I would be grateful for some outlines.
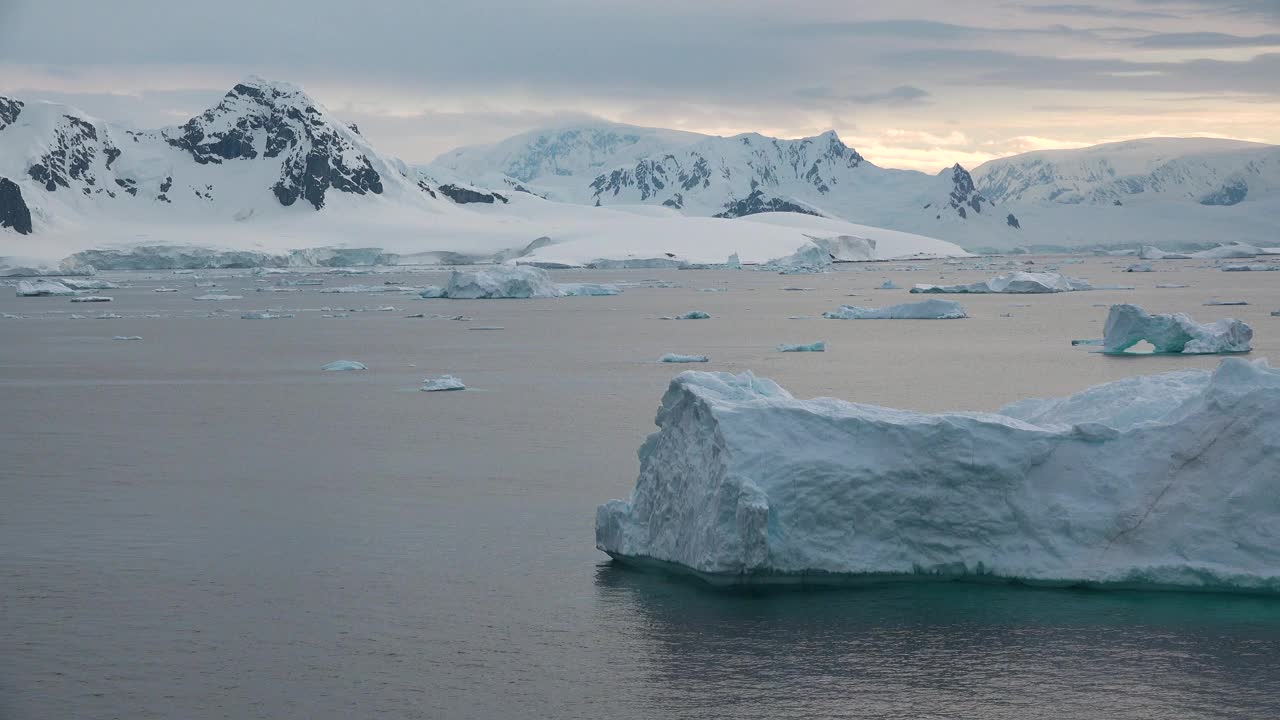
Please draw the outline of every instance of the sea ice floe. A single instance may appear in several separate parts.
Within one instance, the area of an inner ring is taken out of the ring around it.
[[[932,299],[921,302],[901,304],[879,308],[871,308],[843,305],[837,310],[823,313],[823,317],[830,319],[848,320],[919,319],[959,319],[968,317],[963,307],[959,303],[949,300]]]
[[[82,296],[78,297],[73,297],[70,301],[74,303],[89,303],[112,302],[113,298],[105,296]]]
[[[293,313],[274,313],[270,311],[252,311],[241,314],[241,319],[259,320],[284,319],[296,317]]]
[[[1123,353],[1144,340],[1152,345],[1156,354],[1209,354],[1249,352],[1253,332],[1249,325],[1237,319],[1224,319],[1209,323],[1198,323],[1186,314],[1149,314],[1137,306],[1129,304],[1111,305],[1104,329],[1103,347],[1106,353]]]
[[[1087,281],[1068,277],[1052,272],[1035,273],[1023,272],[1014,272],[982,282],[960,285],[941,285],[917,284],[911,289],[910,293],[952,293],[975,294],[1000,293],[1052,293],[1093,289]]]
[[[454,391],[461,390],[465,390],[465,384],[459,379],[451,375],[442,375],[424,379],[423,384],[420,389],[425,392]]]
[[[672,353],[666,353],[659,358],[659,363],[704,363],[709,362],[709,357],[704,355],[691,355]]]
[[[772,381],[747,374],[684,372],[672,381],[657,413],[658,430],[640,446],[640,474],[629,497],[600,505],[595,518],[597,548],[622,561],[679,570],[718,583],[875,581],[890,576],[928,580],[1008,578],[1038,584],[1280,591],[1280,544],[1274,542],[1280,509],[1280,373],[1264,363],[1225,359],[1215,371],[1187,370],[1110,382],[1066,398],[1021,401],[994,413],[927,414],[829,399],[797,400]]]
[[[223,294],[206,294],[204,295],[196,296],[191,299],[201,301],[227,301],[242,300],[244,296]]]
[[[779,352],[825,352],[825,341],[817,341],[809,344],[781,344],[776,347]]]
[[[1138,263],[1130,265],[1126,268],[1125,272],[1134,273],[1141,273],[1152,272],[1154,271],[1153,266],[1149,263]]]
[[[1244,264],[1240,265],[1228,265],[1221,268],[1223,272],[1253,272],[1280,271],[1280,265],[1274,264]]]
[[[99,279],[87,279],[65,278],[59,282],[75,290],[93,290],[116,289],[120,287],[118,284],[105,280]]]
[[[357,361],[343,360],[339,360],[328,363],[321,368],[324,371],[353,371],[366,370],[367,368],[364,364]]]
[[[691,311],[680,315],[672,317],[665,316],[661,319],[688,320],[708,319],[711,317],[708,313],[701,311]]]
[[[620,288],[616,285],[610,284],[585,283],[562,283],[555,286],[560,295],[565,296],[609,296],[621,294]]]
[[[143,339],[142,336],[124,336],[118,335],[113,337],[113,340],[120,341],[139,341]]]
[[[434,286],[428,286],[422,289],[419,294],[420,298],[429,299],[441,298],[445,297],[445,288],[432,285]]]

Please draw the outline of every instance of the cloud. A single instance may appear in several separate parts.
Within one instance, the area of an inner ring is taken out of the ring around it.
[[[1187,32],[1183,33],[1173,33],[1155,34],[1133,39],[1132,44],[1137,47],[1166,49],[1173,48],[1223,48],[1246,47],[1280,47],[1280,34],[1272,34],[1249,36],[1243,36],[1214,32]]]
[[[804,88],[794,91],[796,97],[814,100],[838,100],[857,105],[885,105],[896,106],[928,104],[931,96],[930,92],[914,86],[902,85],[884,91],[856,94],[840,93],[826,87]]]
[[[1048,5],[1009,5],[1028,13],[1064,16],[1075,16],[1136,19],[1155,19],[1176,18],[1177,16],[1167,12],[1134,10],[1088,4],[1052,4]]]

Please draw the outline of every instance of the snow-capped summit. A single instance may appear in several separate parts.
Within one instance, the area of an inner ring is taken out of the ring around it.
[[[1016,234],[1019,224],[991,208],[963,167],[952,168],[941,180],[925,173],[877,168],[831,130],[812,137],[789,140],[749,133],[723,137],[612,125],[592,125],[527,133],[487,148],[464,148],[441,156],[432,166],[489,184],[518,184],[551,199],[602,206],[647,204],[660,205],[694,216],[733,217],[781,211],[824,216],[926,234]]]

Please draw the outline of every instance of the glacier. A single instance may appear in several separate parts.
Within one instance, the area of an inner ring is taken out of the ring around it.
[[[532,266],[521,265],[517,266],[496,266],[491,269],[471,271],[453,271],[443,296],[450,299],[496,299],[519,298],[545,298],[558,297],[560,293],[546,271]]]
[[[640,473],[629,497],[604,503],[595,512],[596,547],[619,561],[651,565],[725,584],[977,579],[1006,579],[1044,585],[1280,591],[1280,381],[1280,373],[1265,362],[1228,358],[1213,371],[1187,370],[1115,381],[1064,398],[1020,401],[995,412],[927,414],[825,398],[798,400],[774,382],[750,374],[684,372],[671,381],[656,415],[657,430],[639,447]]]
[[[960,304],[953,301],[937,299],[931,299],[922,302],[898,304],[881,308],[867,308],[844,305],[834,311],[824,312],[823,317],[828,319],[849,320],[874,320],[959,319],[968,317],[966,312]]]
[[[1110,307],[1104,328],[1103,352],[1114,354],[1123,353],[1144,340],[1152,345],[1156,354],[1208,354],[1250,352],[1253,333],[1251,326],[1237,319],[1224,319],[1209,323],[1197,323],[1187,314],[1150,314],[1133,304],[1118,304]]]
[[[1004,293],[1013,294],[1049,293],[1086,290],[1093,289],[1087,281],[1068,277],[1054,272],[1024,272],[1018,271],[977,283],[957,285],[941,285],[917,284],[909,292],[914,293],[936,293],[969,294]]]

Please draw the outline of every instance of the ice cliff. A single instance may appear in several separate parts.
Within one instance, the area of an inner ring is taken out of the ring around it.
[[[1008,578],[1040,583],[1280,591],[1280,370],[1230,357],[1214,371],[1189,370],[1111,382],[1063,399],[1021,401],[994,413],[926,414],[824,398],[798,401],[772,381],[747,374],[684,372],[671,382],[656,416],[658,428],[639,448],[640,475],[630,497],[601,505],[596,514],[596,547],[616,558],[687,571],[719,583],[842,581],[890,576]]]

